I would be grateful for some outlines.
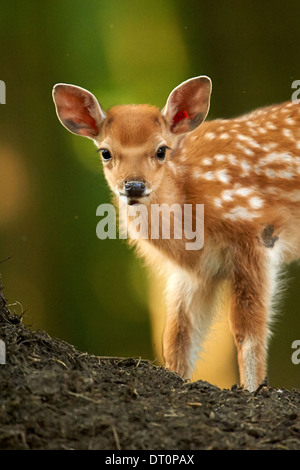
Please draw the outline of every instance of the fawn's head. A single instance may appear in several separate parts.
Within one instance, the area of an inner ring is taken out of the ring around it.
[[[128,204],[143,203],[150,199],[152,194],[160,185],[164,184],[165,164],[170,157],[169,150],[175,149],[178,144],[178,136],[193,130],[202,123],[208,113],[211,90],[211,81],[206,75],[187,80],[173,90],[169,96],[165,106],[162,110],[150,105],[125,105],[112,107],[108,112],[104,111],[93,94],[81,87],[65,84],[57,84],[52,91],[58,117],[62,124],[71,132],[92,139],[99,149],[102,158],[105,176],[112,190]]]

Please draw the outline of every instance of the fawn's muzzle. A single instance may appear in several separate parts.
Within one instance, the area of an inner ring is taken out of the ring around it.
[[[124,186],[125,195],[129,197],[140,197],[144,194],[146,187],[145,183],[141,181],[125,181]]]

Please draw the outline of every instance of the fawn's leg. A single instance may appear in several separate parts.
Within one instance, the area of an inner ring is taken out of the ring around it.
[[[219,281],[200,283],[192,279],[186,274],[180,272],[172,275],[169,280],[167,288],[167,293],[168,309],[163,341],[163,351],[166,364],[166,367],[176,372],[184,378],[190,378],[198,354],[201,348],[201,343],[205,337],[209,329],[216,308],[217,294]]]
[[[240,248],[235,252],[232,282],[232,289],[230,315],[231,328],[237,348],[238,354],[238,361],[240,377],[240,384],[250,391],[254,391],[264,379],[266,375],[266,357],[268,333],[268,320],[270,312],[271,299],[275,289],[275,272],[263,249],[255,246],[248,246],[244,249]]]

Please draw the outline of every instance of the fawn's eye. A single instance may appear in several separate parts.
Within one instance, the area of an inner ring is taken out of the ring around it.
[[[111,153],[106,149],[101,148],[100,150],[99,148],[99,151],[101,154],[103,161],[106,162],[110,161],[112,158]]]
[[[156,158],[157,156],[158,160],[162,161],[164,160],[166,155],[166,151],[168,147],[166,146],[162,146],[157,150],[156,154]]]

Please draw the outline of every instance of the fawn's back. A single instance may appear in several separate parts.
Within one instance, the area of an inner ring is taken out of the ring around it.
[[[298,104],[288,102],[283,104],[263,108],[235,119],[223,120],[216,120],[204,123],[192,133],[185,136],[175,151],[170,166],[175,175],[186,179],[186,184],[191,198],[198,202],[203,202],[205,206],[205,233],[217,238],[227,239],[231,244],[248,234],[258,237],[258,243],[262,243],[267,248],[277,247],[274,256],[279,256],[279,262],[300,257],[300,112]]]

